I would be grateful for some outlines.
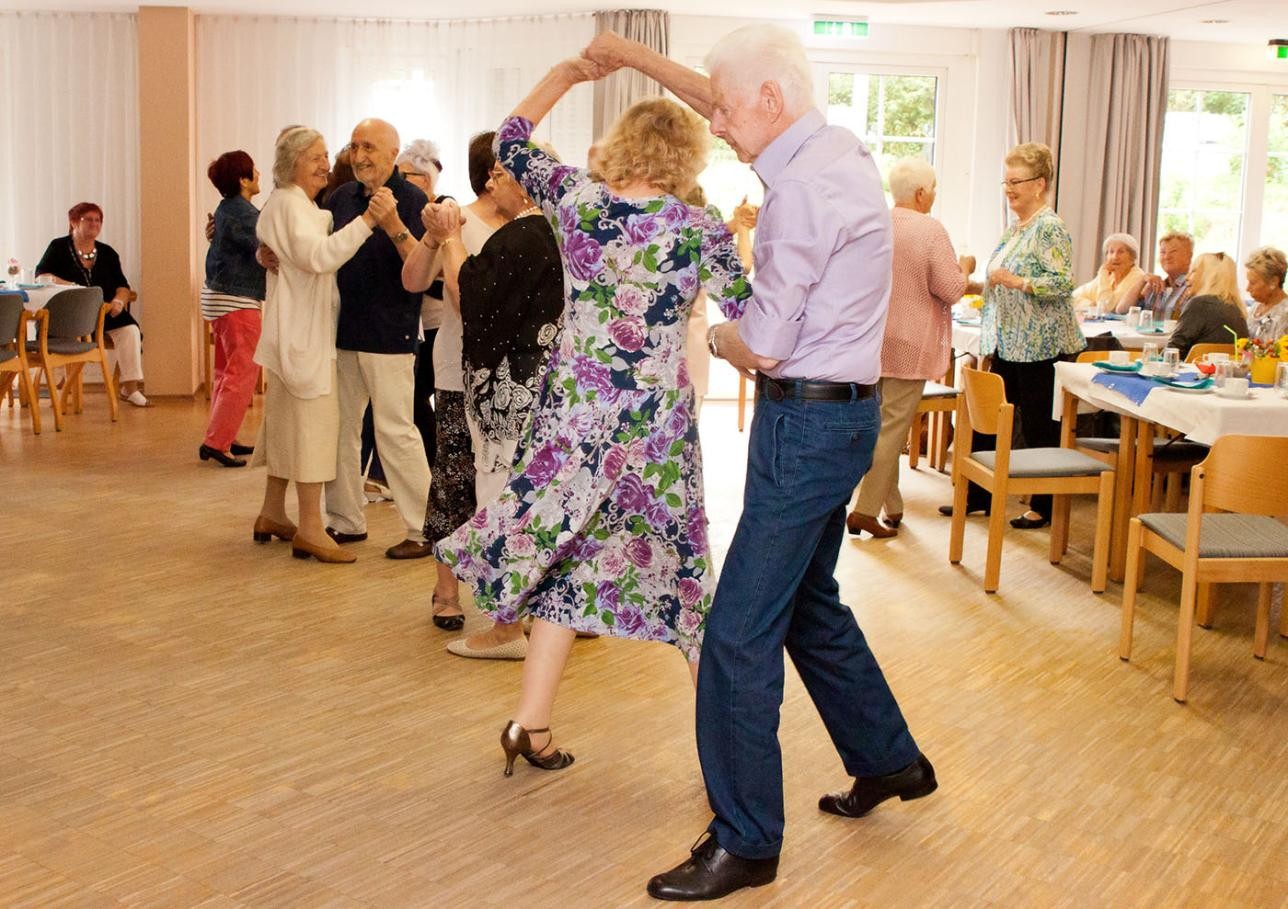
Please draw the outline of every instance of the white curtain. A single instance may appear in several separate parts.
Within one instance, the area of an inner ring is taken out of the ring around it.
[[[474,133],[495,128],[555,62],[577,54],[593,36],[593,16],[588,14],[463,21],[391,21],[209,16],[197,16],[197,71],[198,149],[200,169],[224,151],[241,148],[251,154],[262,173],[264,192],[270,190],[274,141],[283,125],[305,124],[321,131],[333,156],[349,139],[353,126],[364,117],[379,117],[394,123],[404,144],[416,138],[429,138],[440,146],[444,170],[437,191],[472,201],[467,169],[467,142]],[[575,87],[539,127],[537,137],[550,141],[564,160],[581,164],[591,141],[592,88],[587,84]],[[219,197],[204,177],[197,186],[204,212],[212,209]]]
[[[125,274],[134,285],[139,284],[139,203],[137,49],[136,18],[132,15],[0,12],[0,259],[16,258],[29,275],[50,240],[67,232],[67,210],[77,202],[92,201],[103,207],[105,218],[101,239],[120,253]]]
[[[1064,88],[1065,33],[1044,31],[1030,28],[1016,28],[1009,31],[1011,50],[1009,71],[1011,116],[1009,123],[1009,144],[1036,142],[1045,144],[1051,149],[1054,159],[1059,162],[1061,118]],[[1050,198],[1056,199],[1056,187],[1053,179]]]
[[[622,68],[596,83],[594,89],[594,136],[601,139],[623,111],[637,101],[664,94],[660,84],[631,68]],[[657,10],[615,10],[595,13],[595,33],[612,31],[626,38],[640,42],[663,56],[669,56],[669,12]]]

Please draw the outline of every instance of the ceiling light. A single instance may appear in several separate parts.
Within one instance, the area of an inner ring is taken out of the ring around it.
[[[1288,39],[1271,39],[1268,43],[1267,51],[1270,59],[1275,60],[1283,60],[1288,61]]]
[[[1216,25],[1225,24],[1229,24],[1231,20],[1218,18],[1208,19],[1200,20],[1201,24]]]
[[[1073,16],[1078,14],[1078,11],[1074,10],[1051,10],[1045,12],[1045,15],[1056,17]]]

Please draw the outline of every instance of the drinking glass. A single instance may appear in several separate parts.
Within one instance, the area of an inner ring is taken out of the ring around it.
[[[1147,310],[1142,310],[1139,315],[1138,320],[1138,330],[1141,332],[1148,332],[1152,331],[1153,325],[1153,315],[1151,311]]]
[[[1180,363],[1180,353],[1178,348],[1167,347],[1163,351],[1163,362],[1166,368],[1167,375],[1173,374],[1178,370]]]
[[[1142,309],[1138,306],[1133,306],[1128,311],[1126,319],[1126,326],[1134,328],[1139,325]]]
[[[1288,360],[1277,364],[1276,368],[1275,383],[1275,387],[1281,397],[1288,398]]]
[[[1227,359],[1215,362],[1215,370],[1213,374],[1214,384],[1218,387],[1223,387],[1225,383],[1226,379],[1233,377],[1234,373],[1235,364]]]

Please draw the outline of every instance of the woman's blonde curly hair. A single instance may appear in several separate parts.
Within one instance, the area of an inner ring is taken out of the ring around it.
[[[668,194],[683,196],[695,185],[697,176],[706,166],[710,140],[704,121],[694,112],[673,101],[658,98],[639,101],[623,112],[600,144],[596,171],[605,183],[619,186],[639,182],[649,184]]]

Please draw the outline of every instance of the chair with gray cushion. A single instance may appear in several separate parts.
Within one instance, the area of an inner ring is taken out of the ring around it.
[[[1216,440],[1206,460],[1192,468],[1189,512],[1144,514],[1132,519],[1129,534],[1119,654],[1125,662],[1131,655],[1136,595],[1147,551],[1182,571],[1182,578],[1173,687],[1173,697],[1179,702],[1186,701],[1193,628],[1201,589],[1214,583],[1253,582],[1260,585],[1252,654],[1264,660],[1268,643],[1272,588],[1274,582],[1288,582],[1288,527],[1274,517],[1288,514],[1288,438],[1253,436],[1225,436]],[[1286,593],[1279,634],[1288,638],[1288,597]]]
[[[945,473],[947,462],[947,452],[952,428],[950,422],[951,414],[955,410],[959,390],[952,386],[928,380],[924,387],[921,400],[914,414],[908,439],[909,468],[917,469],[921,449],[922,433],[928,419],[929,423],[926,435],[926,452],[931,468]]]
[[[104,302],[101,288],[90,287],[69,289],[52,297],[44,310],[37,312],[38,331],[36,341],[27,343],[28,354],[32,355],[49,385],[57,430],[61,431],[68,395],[74,395],[75,413],[83,412],[81,376],[85,363],[97,363],[102,369],[112,421],[117,420],[117,401],[104,343],[104,320],[111,306]],[[53,370],[59,367],[66,368],[67,373],[61,390],[54,387]]]
[[[40,416],[30,374],[30,368],[26,354],[25,339],[26,321],[22,295],[0,293],[0,399],[4,398],[11,389],[14,375],[18,376],[20,391],[20,401],[27,405],[35,435],[41,432]],[[11,407],[17,405],[10,395]]]
[[[1059,564],[1067,547],[1071,494],[1096,494],[1097,515],[1093,549],[1091,585],[1093,592],[1103,592],[1106,586],[1115,472],[1111,466],[1084,453],[1065,448],[1036,448],[1011,450],[1014,406],[1006,402],[1003,379],[992,373],[966,368],[962,370],[963,388],[957,403],[957,440],[971,440],[975,431],[996,436],[996,451],[960,452],[953,459],[954,499],[948,561],[958,565],[962,558],[968,484],[973,481],[992,494],[987,551],[983,584],[986,593],[998,590],[1003,539],[1005,531],[1005,503],[1008,495],[1049,494],[1054,495],[1049,558],[1052,564]]]

